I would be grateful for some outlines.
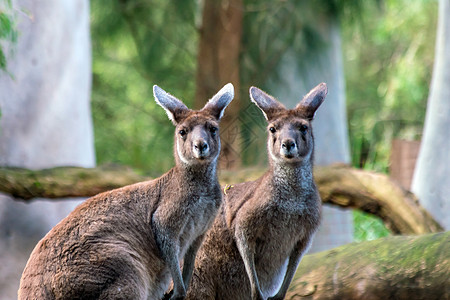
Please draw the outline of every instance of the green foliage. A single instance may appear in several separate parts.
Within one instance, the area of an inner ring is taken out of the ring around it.
[[[353,166],[387,173],[392,138],[420,139],[422,131],[433,64],[437,14],[437,1],[403,1],[385,0],[382,10],[366,9],[361,11],[360,22],[356,24],[350,20],[342,18],[342,30],[346,83],[348,119],[352,158]],[[360,241],[376,239],[390,234],[380,219],[358,211],[353,211],[355,240]]]
[[[387,172],[392,138],[420,139],[425,114],[434,54],[437,13],[437,1],[403,1],[385,0],[383,11],[371,10],[362,10],[363,23],[360,27],[343,20],[343,41],[347,94],[348,120],[353,166]]]
[[[342,21],[347,87],[350,136],[354,165],[379,170],[386,170],[391,137],[416,137],[420,135],[425,109],[433,55],[435,28],[436,10],[436,2],[424,1],[385,1],[384,13],[360,1],[284,1],[280,2],[247,0],[245,6],[241,68],[243,96],[250,84],[263,85],[268,74],[274,70],[287,49],[294,48],[299,57],[322,43],[317,36],[315,19],[319,11],[339,15]],[[161,153],[166,153],[172,142],[172,129],[162,110],[154,104],[151,86],[156,83],[190,104],[193,97],[198,34],[195,27],[195,18],[199,16],[196,1],[159,1],[147,2],[131,1],[114,1],[106,5],[99,1],[92,1],[92,29],[94,64],[93,108],[94,114],[97,155],[99,162],[119,162],[137,167],[152,169],[156,172],[166,169],[172,162],[168,154],[161,160]],[[257,126],[252,128],[249,117],[243,117],[244,138],[251,139],[253,130],[258,136],[265,124],[261,118],[256,118]],[[2,28],[10,28],[10,23],[1,19]],[[256,156],[252,154],[247,159],[251,164]],[[245,110],[244,115],[256,115]]]
[[[385,226],[381,219],[372,215],[362,212],[358,210],[353,210],[354,235],[354,241],[359,242],[369,240],[373,240],[390,235],[390,232]]]
[[[240,70],[241,78],[241,95],[248,95],[248,86],[255,85],[265,89],[269,82],[281,82],[285,80],[286,74],[281,73],[284,68],[279,67],[283,58],[288,51],[295,54],[298,70],[305,70],[304,62],[313,59],[316,52],[321,51],[327,42],[324,38],[323,25],[335,20],[344,19],[356,26],[361,26],[361,10],[376,8],[377,1],[368,2],[356,0],[342,1],[333,0],[293,1],[246,0],[244,9],[242,49]],[[261,160],[260,150],[265,148],[265,139],[254,140],[250,139],[255,131],[260,136],[266,133],[260,129],[265,127],[265,121],[257,122],[244,111],[241,115],[243,122],[243,153],[244,163],[251,164],[265,162],[265,150],[262,154],[263,158]]]
[[[323,43],[319,33],[320,29],[320,20],[326,16],[351,20],[359,19],[360,12],[367,7],[372,8],[363,1],[357,0],[341,1],[335,0],[293,1],[245,0],[243,30],[241,65],[241,74],[242,84],[245,88],[251,85],[256,85],[264,87],[268,76],[273,76],[283,55],[289,50],[294,50],[300,67],[302,61],[312,52],[320,48]],[[282,74],[277,74],[282,81]]]
[[[246,96],[249,85],[257,85],[263,88],[268,75],[273,73],[287,49],[295,49],[299,59],[322,44],[317,32],[317,20],[323,12],[337,16],[341,19],[346,74],[350,139],[354,165],[379,171],[387,171],[390,142],[393,137],[418,138],[422,128],[429,82],[431,76],[435,33],[436,1],[386,1],[380,10],[378,1],[284,1],[280,2],[245,0],[241,63],[241,94]],[[105,5],[100,1],[92,1],[92,29],[94,64],[93,104],[98,162],[119,162],[156,171],[167,169],[173,162],[170,157],[161,159],[159,154],[172,147],[172,130],[163,112],[153,101],[152,85],[157,84],[191,105],[194,94],[198,34],[195,24],[200,17],[200,10],[196,1],[156,1],[120,0]],[[255,142],[252,137],[262,135],[266,123],[260,118],[252,118],[256,115],[243,110],[241,114],[244,142],[244,161],[251,165],[265,160],[263,145]]]
[[[268,75],[277,77],[283,81],[283,74],[275,74],[281,59],[288,49],[294,50],[300,66],[302,61],[307,59],[309,53],[319,50],[323,42],[318,33],[320,23],[316,22],[324,15],[334,16],[341,21],[346,80],[349,130],[353,166],[387,172],[392,138],[419,139],[422,131],[433,61],[437,13],[437,1],[368,1],[338,1],[334,0],[308,1],[284,1],[280,2],[247,0],[245,6],[241,68],[242,95],[246,95],[249,85],[256,85],[264,88]],[[263,143],[246,144],[244,148],[252,153],[263,147]],[[256,124],[250,130],[257,130],[262,125]],[[248,135],[248,128],[244,126],[244,137]]]
[[[289,50],[294,50],[300,64],[303,58],[311,51],[320,47],[323,42],[317,33],[317,25],[314,21],[316,15],[312,12],[321,6],[312,1],[293,1],[245,0],[244,5],[242,49],[240,60],[241,94],[243,99],[247,97],[249,87],[253,85],[265,89],[269,78],[274,81],[283,80],[284,74],[281,74],[279,66],[284,55]],[[242,150],[241,157],[245,165],[262,165],[267,163],[265,147],[266,140],[259,138],[266,135],[266,122],[261,113],[253,104],[247,103],[241,112],[240,117],[242,124]]]
[[[0,70],[7,71],[7,53],[11,51],[12,45],[16,42],[17,38],[17,33],[16,26],[12,12],[11,0],[6,0],[0,7]]]
[[[112,1],[107,3],[99,1],[91,1],[91,26],[93,50],[93,84],[92,105],[95,129],[95,143],[98,163],[117,162],[148,170],[153,174],[158,174],[170,168],[173,164],[171,151],[172,145],[173,127],[161,108],[155,103],[152,92],[152,86],[156,84],[183,100],[188,106],[193,102],[196,61],[197,34],[194,24],[196,9],[195,1],[130,1]]]
[[[380,171],[387,171],[391,140],[395,137],[417,139],[421,135],[433,62],[437,14],[437,1],[408,1],[404,0],[366,1],[340,1],[336,0],[292,1],[245,0],[240,73],[241,77],[241,94],[244,99],[250,85],[256,85],[263,88],[268,75],[275,70],[286,50],[293,49],[300,59],[313,49],[319,49],[322,42],[317,33],[321,13],[336,16],[341,22],[343,45],[349,131],[353,166]],[[109,2],[91,1],[91,23],[93,50],[93,88],[92,101],[95,126],[95,139],[98,163],[117,162],[146,170],[155,175],[173,166],[171,153],[173,128],[163,111],[153,100],[152,85],[157,84],[192,106],[194,95],[198,33],[195,22],[200,18],[199,2],[192,0],[156,1],[119,0]],[[259,164],[266,159],[265,146],[265,122],[260,112],[253,106],[245,106],[239,117],[243,130],[244,163]],[[373,239],[390,234],[380,220],[359,212],[354,212],[356,240]]]
[[[296,54],[300,58],[306,54],[306,52],[320,45],[320,39],[316,33],[317,29],[315,23],[313,22],[315,15],[311,13],[313,6],[311,1],[269,1],[247,0],[245,3],[245,12],[243,22],[243,31],[241,65],[240,69],[242,85],[247,95],[249,85],[255,85],[263,87],[267,80],[268,76],[272,77],[278,68],[277,67],[286,51],[290,49],[295,49]]]

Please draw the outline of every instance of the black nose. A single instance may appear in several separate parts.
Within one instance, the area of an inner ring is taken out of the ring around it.
[[[198,141],[198,142],[194,144],[195,149],[199,151],[201,153],[207,150],[208,148],[208,144],[206,142],[202,141]]]
[[[289,151],[293,148],[295,147],[295,142],[292,140],[286,140],[282,142],[282,148],[287,149],[285,150]]]

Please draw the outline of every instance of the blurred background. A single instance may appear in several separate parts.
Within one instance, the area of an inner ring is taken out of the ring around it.
[[[317,165],[349,164],[356,168],[388,174],[409,190],[423,132],[434,62],[439,5],[438,0],[397,0],[361,1],[315,0],[305,1],[283,0],[204,0],[164,0],[64,1],[0,0],[0,165],[34,169],[73,165],[87,167],[111,163],[127,165],[143,174],[158,176],[172,167],[173,127],[162,110],[153,100],[152,86],[156,84],[182,100],[191,108],[199,108],[226,83],[233,82],[236,96],[221,125],[222,150],[221,169],[235,169],[266,166],[266,124],[262,115],[249,100],[248,89],[253,85],[263,89],[291,108],[311,89],[322,81],[328,83],[329,93],[314,122]],[[7,290],[20,274],[35,242],[77,204],[78,200],[53,203],[38,200],[29,205],[10,199],[4,194],[0,207],[1,238],[0,253],[9,253],[22,246],[24,254],[17,261],[17,271],[5,276],[11,266],[1,265],[0,289]],[[353,241],[373,240],[390,234],[381,220],[365,213],[326,207],[323,224],[312,251],[320,251]],[[17,241],[27,239],[26,247]],[[0,299],[12,299],[0,294]]]
[[[348,151],[336,160],[350,163],[355,167],[388,173],[392,139],[421,140],[433,63],[437,21],[437,1],[216,1],[222,5],[235,5],[242,13],[240,26],[232,34],[241,35],[240,45],[220,57],[227,64],[235,64],[236,54],[238,69],[229,79],[223,78],[215,79],[220,83],[198,82],[211,80],[211,73],[200,79],[197,71],[209,63],[207,55],[199,56],[200,42],[210,43],[210,47],[232,47],[233,37],[228,35],[229,41],[207,36],[205,41],[200,41],[208,31],[216,31],[216,35],[224,35],[216,24],[202,24],[205,12],[199,1],[113,1],[107,5],[101,1],[91,1],[91,26],[93,57],[93,77],[92,104],[96,155],[98,164],[113,162],[129,165],[157,175],[174,165],[171,155],[160,156],[172,147],[172,129],[163,112],[153,101],[152,85],[157,84],[186,102],[189,107],[198,108],[219,89],[219,85],[232,81],[238,89],[239,110],[227,111],[228,116],[238,111],[241,117],[231,122],[239,122],[241,139],[235,146],[240,165],[266,165],[265,134],[265,120],[249,101],[248,89],[252,84],[265,90],[292,108],[307,91],[322,81],[344,81],[329,88],[329,96],[317,116],[335,99],[345,102],[344,118],[348,129]],[[388,234],[381,222],[355,211],[355,240],[371,239]],[[238,13],[230,9],[220,14],[216,10],[210,13],[213,17],[226,19]],[[339,144],[347,141],[333,141],[326,150],[316,146],[316,151],[331,152],[339,150]],[[209,84],[214,86],[201,98],[196,98],[199,89]],[[298,67],[300,74],[285,73],[287,67]],[[312,73],[318,74],[305,85],[305,79]],[[328,119],[320,118],[313,125],[320,126]],[[326,60],[343,60],[338,66]],[[325,80],[334,75],[342,78]],[[211,72],[218,73],[220,66]]]

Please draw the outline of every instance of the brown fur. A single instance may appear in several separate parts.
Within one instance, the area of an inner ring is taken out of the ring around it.
[[[251,88],[250,92],[252,99],[263,111],[269,123],[268,130],[268,146],[270,169],[256,181],[237,184],[226,190],[221,208],[198,253],[192,281],[186,299],[227,299],[231,300],[248,299],[283,299],[302,256],[307,250],[320,222],[321,201],[312,176],[313,150],[314,145],[311,124],[315,111],[322,102],[326,94],[326,84],[321,84],[310,92],[295,109],[288,110],[280,103],[270,96],[255,88]]]
[[[228,85],[211,99],[201,111],[191,111],[178,100],[157,87],[154,88],[156,100],[165,110],[176,126],[175,145],[176,166],[159,178],[151,181],[143,182],[100,194],[85,201],[50,231],[35,247],[24,270],[20,284],[19,299],[161,299],[172,278],[176,283],[174,299],[183,298],[190,279],[196,252],[221,203],[221,191],[216,174],[216,166],[220,148],[219,133],[215,131],[223,111],[233,97],[232,85]],[[178,264],[184,259],[183,275]]]

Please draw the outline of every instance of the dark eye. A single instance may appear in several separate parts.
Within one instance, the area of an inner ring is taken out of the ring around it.
[[[180,129],[178,133],[183,137],[187,134],[186,130],[182,129],[181,130]]]
[[[214,136],[215,136],[218,129],[217,127],[212,127],[211,126],[210,131],[213,137]]]
[[[301,125],[299,129],[301,133],[305,134],[308,130],[308,126],[306,125]]]
[[[276,131],[275,127],[270,127],[269,130],[271,133],[275,133]]]

